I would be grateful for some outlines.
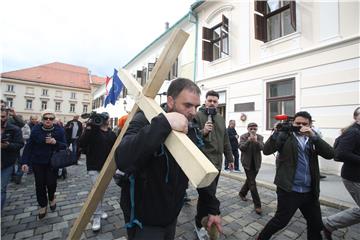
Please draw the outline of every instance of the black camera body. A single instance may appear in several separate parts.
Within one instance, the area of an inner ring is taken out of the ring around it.
[[[294,117],[289,116],[285,115],[278,115],[274,117],[276,120],[280,120],[283,122],[278,123],[275,128],[276,128],[277,131],[288,132],[299,132],[301,127],[302,126],[293,126]]]
[[[94,111],[90,112],[92,113],[85,113],[81,115],[81,118],[85,119],[89,118],[88,119],[87,123],[91,125],[100,126],[104,124],[104,122],[108,119],[102,114],[98,113]]]

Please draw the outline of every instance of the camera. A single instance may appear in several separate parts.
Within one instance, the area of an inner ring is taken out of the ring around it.
[[[277,131],[288,132],[299,132],[301,127],[302,126],[293,126],[294,117],[293,117],[286,115],[277,115],[274,117],[276,120],[283,121],[279,123],[275,127]]]
[[[92,113],[85,113],[81,115],[81,118],[85,119],[89,118],[88,119],[87,123],[92,125],[99,126],[103,125],[106,120],[108,120],[109,116],[108,114],[104,112],[105,113],[98,113],[94,111],[90,112]]]

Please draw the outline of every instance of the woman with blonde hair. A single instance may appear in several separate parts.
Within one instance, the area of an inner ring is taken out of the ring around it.
[[[34,126],[29,139],[25,147],[22,159],[22,170],[27,173],[29,169],[29,165],[31,165],[34,173],[37,200],[40,207],[38,216],[40,220],[45,217],[47,212],[47,204],[49,203],[51,211],[55,211],[56,207],[56,202],[55,195],[57,184],[57,169],[52,168],[50,161],[53,152],[59,149],[66,149],[66,139],[64,130],[56,124],[54,124],[55,116],[54,112],[50,110],[45,110],[42,114],[42,122]]]

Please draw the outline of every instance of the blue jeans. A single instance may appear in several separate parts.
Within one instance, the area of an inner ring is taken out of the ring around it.
[[[72,148],[72,153],[74,161],[77,161],[77,156],[78,144],[77,146],[78,142],[78,139],[73,139],[71,140]]]
[[[2,210],[5,204],[6,196],[6,191],[8,183],[10,182],[13,171],[14,165],[12,165],[6,168],[2,169],[1,170],[1,208]]]

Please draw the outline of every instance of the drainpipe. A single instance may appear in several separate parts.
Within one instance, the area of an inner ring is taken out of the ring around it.
[[[191,9],[189,13],[189,22],[194,23],[195,25],[195,43],[194,60],[194,68],[193,81],[196,82],[197,70],[198,46],[198,16],[196,12]],[[194,18],[195,20],[192,19]]]

